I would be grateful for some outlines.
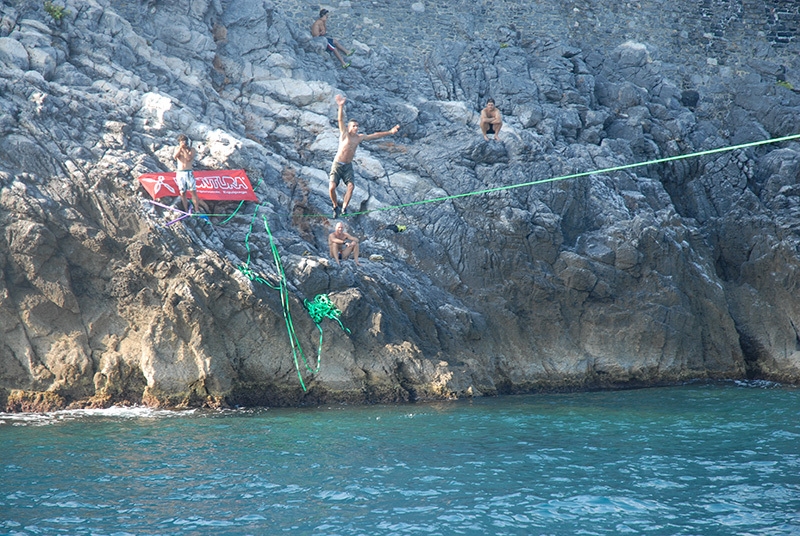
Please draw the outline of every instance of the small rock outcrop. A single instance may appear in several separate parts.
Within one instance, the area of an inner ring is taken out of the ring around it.
[[[637,4],[622,22],[612,1],[577,2],[568,14],[561,5],[539,5],[521,14],[512,2],[497,2],[496,20],[475,3],[456,2],[439,12],[422,2],[404,6],[379,1],[368,14],[344,1],[328,26],[355,51],[344,70],[307,31],[315,13],[301,3],[242,0],[159,1],[67,0],[60,20],[32,0],[7,0],[0,9],[0,398],[9,412],[135,404],[170,407],[390,402],[550,390],[647,386],[705,378],[757,378],[794,383],[800,382],[800,234],[800,144],[795,138],[779,143],[751,144],[794,135],[800,118],[797,46],[769,24],[758,34],[749,31],[759,15],[746,10],[723,16],[687,1],[663,10]],[[179,132],[194,141],[199,169],[246,169],[261,202],[214,204],[210,223],[193,217],[167,226],[176,214],[152,203],[136,179],[142,173],[172,169],[172,150]],[[327,235],[332,227],[327,175],[337,144],[335,94],[347,95],[347,116],[358,119],[363,133],[402,124],[398,135],[362,144],[356,158],[355,216],[343,221],[361,241],[362,267],[328,259]],[[303,306],[320,293],[329,295],[349,333],[330,320],[322,323],[321,367],[315,370],[320,333]],[[477,125],[480,109],[491,96],[505,117],[500,141],[484,142]],[[303,352],[286,333],[289,325]]]

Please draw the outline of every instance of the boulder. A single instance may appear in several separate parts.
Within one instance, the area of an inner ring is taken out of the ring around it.
[[[0,64],[13,68],[23,70],[28,70],[30,64],[28,54],[23,45],[17,40],[10,37],[0,37]]]

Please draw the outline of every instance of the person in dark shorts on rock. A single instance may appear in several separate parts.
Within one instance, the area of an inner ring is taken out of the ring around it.
[[[354,174],[352,162],[359,144],[363,141],[368,141],[382,138],[397,133],[401,126],[395,125],[391,130],[364,135],[358,133],[359,123],[353,119],[345,124],[344,107],[347,98],[337,94],[335,98],[338,105],[338,121],[340,136],[338,150],[330,171],[329,193],[333,206],[333,217],[337,218],[340,214],[345,214],[351,198],[354,188],[353,178]],[[336,189],[341,181],[347,186],[341,208],[337,200]]]
[[[499,141],[499,133],[502,126],[502,115],[495,105],[494,99],[489,98],[486,107],[481,111],[480,120],[480,128],[486,141],[489,141],[488,134],[494,134],[494,139]]]
[[[336,224],[334,231],[329,234],[328,238],[330,255],[338,265],[342,261],[347,260],[352,253],[356,265],[360,267],[359,258],[359,240],[353,236],[347,233],[344,229],[344,225],[341,221]]]
[[[334,38],[328,37],[326,25],[329,15],[329,11],[321,8],[319,17],[313,24],[311,28],[312,37],[325,37],[327,41],[327,50],[335,55],[337,59],[341,62],[343,68],[349,67],[350,63],[345,61],[342,55],[342,52],[347,57],[353,53],[348,51]]]

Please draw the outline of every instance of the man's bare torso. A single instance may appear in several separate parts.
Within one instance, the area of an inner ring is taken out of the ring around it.
[[[362,134],[351,135],[346,131],[341,133],[340,137],[338,150],[335,159],[335,161],[342,163],[348,163],[352,162],[356,152],[357,147],[365,136]]]
[[[325,21],[320,18],[312,24],[311,32],[313,37],[323,36],[327,33]]]
[[[336,251],[340,251],[344,249],[346,241],[352,241],[356,239],[346,232],[338,229],[333,232],[329,234],[329,242],[333,247]]]
[[[179,147],[176,151],[174,155],[175,159],[178,164],[178,171],[191,170],[193,161],[195,154],[195,149],[188,147]]]
[[[495,121],[498,116],[499,111],[496,108],[492,109],[484,108],[483,110],[484,120],[490,122],[495,122]]]

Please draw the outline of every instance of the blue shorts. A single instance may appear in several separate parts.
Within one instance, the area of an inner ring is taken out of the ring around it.
[[[176,172],[175,179],[180,193],[182,194],[187,190],[192,192],[196,191],[196,182],[192,170],[180,170]]]
[[[327,40],[327,50],[332,52],[336,50],[336,48],[334,44],[334,40],[331,38],[326,38]]]
[[[336,161],[334,161],[329,174],[331,182],[337,187],[342,180],[346,185],[350,185],[353,181],[354,177],[354,171],[352,162],[348,163],[343,163]]]

